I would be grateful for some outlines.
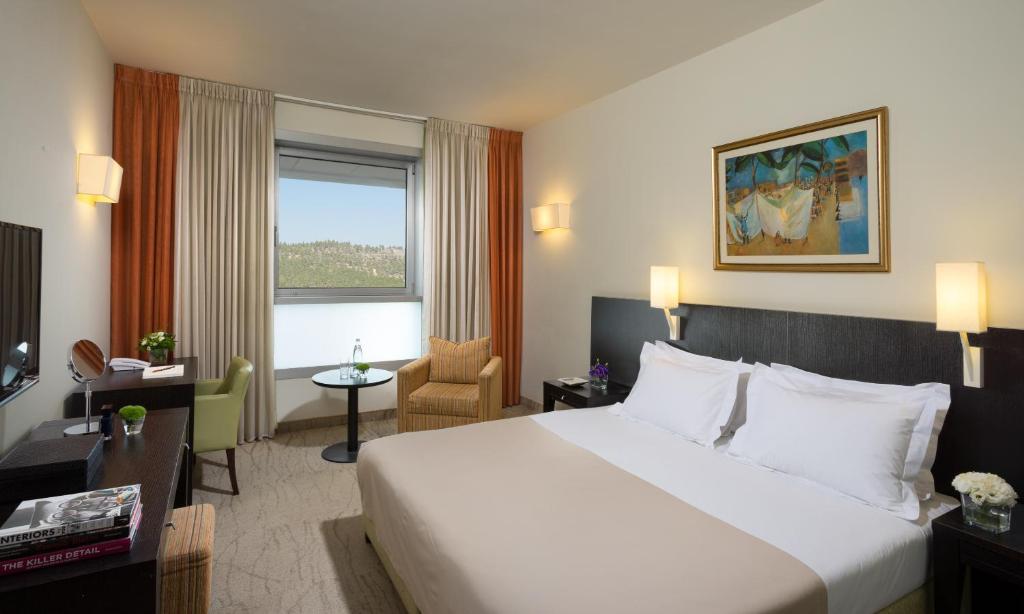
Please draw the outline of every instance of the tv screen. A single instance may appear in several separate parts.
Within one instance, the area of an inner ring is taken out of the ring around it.
[[[0,405],[12,398],[20,391],[36,381],[39,373],[40,305],[42,229],[0,222]]]

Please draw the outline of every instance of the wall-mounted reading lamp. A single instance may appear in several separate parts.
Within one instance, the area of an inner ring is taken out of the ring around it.
[[[964,386],[979,388],[983,386],[982,373],[983,363],[982,348],[969,346],[967,333],[981,333],[987,331],[987,294],[984,264],[980,262],[936,263],[936,330],[959,332],[963,350]]]
[[[673,316],[669,310],[679,307],[679,272],[678,267],[670,266],[650,266],[650,285],[651,307],[663,309],[669,326],[669,339],[678,340],[680,332],[679,316]]]
[[[121,166],[109,156],[89,154],[79,154],[78,159],[77,188],[77,195],[93,202],[101,202],[114,203],[118,202],[123,170]]]
[[[564,228],[568,229],[570,226],[570,205],[567,203],[552,203],[531,208],[531,223],[533,231],[540,232],[547,230],[559,228]]]

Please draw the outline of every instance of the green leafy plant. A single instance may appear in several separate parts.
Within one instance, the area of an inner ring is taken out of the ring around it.
[[[358,363],[353,367],[361,373],[364,374],[370,369],[370,365],[367,363]]]
[[[128,405],[121,408],[118,413],[125,422],[130,424],[135,422],[144,418],[147,412],[144,407],[137,405]]]
[[[157,331],[145,335],[139,342],[139,348],[144,351],[159,349],[174,350],[176,343],[176,338],[174,334],[161,331]]]

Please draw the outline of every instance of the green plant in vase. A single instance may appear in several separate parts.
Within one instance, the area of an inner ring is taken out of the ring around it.
[[[146,335],[139,341],[139,348],[143,351],[148,352],[151,364],[166,364],[169,352],[174,350],[176,343],[176,338],[174,334],[161,331],[156,331]]]
[[[141,432],[147,411],[143,406],[135,405],[128,405],[121,408],[118,413],[122,420],[124,429],[126,435],[134,435]]]

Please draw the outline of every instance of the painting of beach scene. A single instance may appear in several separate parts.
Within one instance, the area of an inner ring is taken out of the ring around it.
[[[866,112],[715,147],[715,185],[716,269],[821,271],[888,271],[888,248],[885,155],[885,109]]]

